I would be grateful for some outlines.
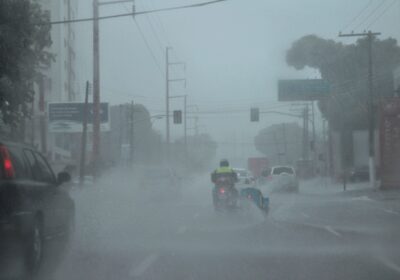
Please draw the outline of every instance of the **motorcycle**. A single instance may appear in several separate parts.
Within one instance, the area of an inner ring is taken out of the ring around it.
[[[213,199],[214,207],[216,211],[229,210],[235,209],[237,207],[237,203],[238,195],[237,191],[234,187],[234,185],[230,179],[223,177],[216,179],[214,190],[213,188]]]

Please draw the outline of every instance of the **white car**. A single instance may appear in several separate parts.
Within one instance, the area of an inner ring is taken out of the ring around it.
[[[239,184],[250,184],[254,181],[253,177],[250,172],[250,171],[247,170],[242,168],[233,168],[233,170],[237,173],[238,181]]]
[[[299,190],[299,183],[297,177],[296,172],[294,168],[290,166],[274,166],[269,170],[267,178],[268,185],[272,185],[272,191],[285,191],[298,192]]]

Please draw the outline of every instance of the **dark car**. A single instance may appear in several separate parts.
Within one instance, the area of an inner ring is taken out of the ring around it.
[[[349,177],[350,182],[367,182],[369,179],[369,167],[367,166],[359,166],[361,167],[356,167],[350,172]]]
[[[70,174],[62,172],[55,176],[46,159],[34,149],[23,144],[0,142],[0,275],[8,274],[7,269],[11,260],[20,263],[20,268],[18,272],[25,276],[34,274],[38,271],[43,259],[43,252],[47,241],[58,237],[67,240],[73,227],[74,217],[74,204],[66,189],[59,186],[70,180]]]

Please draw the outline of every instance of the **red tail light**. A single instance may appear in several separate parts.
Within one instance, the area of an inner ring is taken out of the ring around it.
[[[225,193],[225,189],[224,188],[220,188],[219,191],[222,195],[223,194]]]
[[[4,176],[5,179],[13,179],[15,174],[11,159],[8,151],[6,147],[2,146],[0,146],[0,153],[2,157],[3,160]]]

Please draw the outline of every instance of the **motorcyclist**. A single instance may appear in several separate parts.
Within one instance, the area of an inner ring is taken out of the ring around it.
[[[218,186],[216,185],[219,178],[224,177],[229,178],[228,183],[229,186],[235,198],[236,199],[238,195],[238,191],[235,187],[235,183],[239,181],[238,180],[237,174],[229,165],[229,161],[225,159],[220,160],[220,165],[211,175],[211,180],[215,185],[215,186],[212,193],[213,197],[214,207],[217,197],[217,188]]]

